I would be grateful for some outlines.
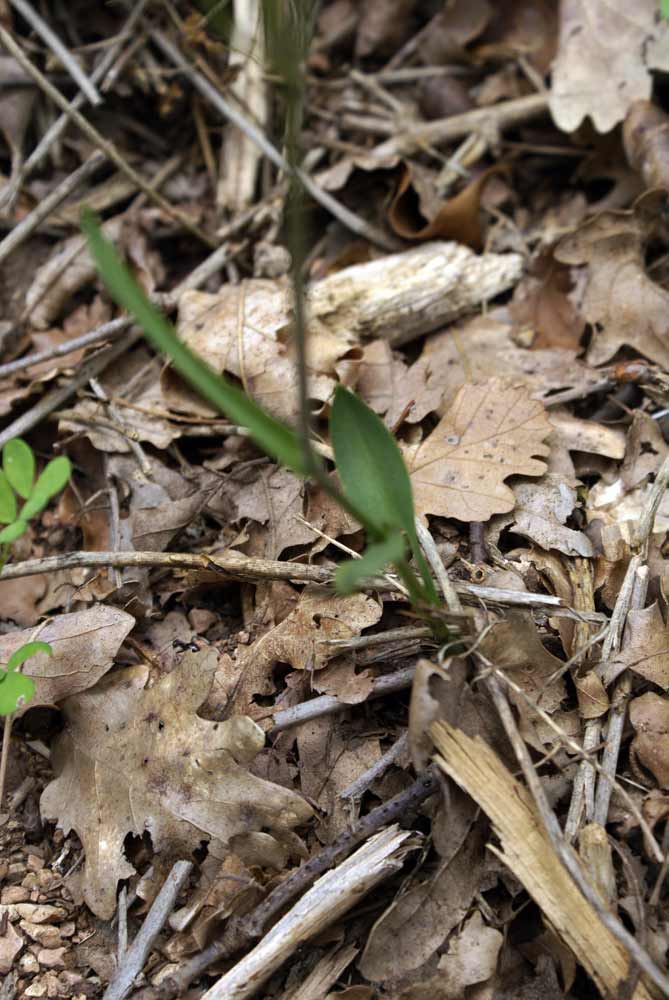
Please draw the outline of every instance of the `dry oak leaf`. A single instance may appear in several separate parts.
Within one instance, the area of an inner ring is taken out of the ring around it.
[[[234,716],[223,722],[206,721],[195,714],[209,692],[215,663],[186,660],[150,688],[145,688],[148,671],[141,665],[115,672],[92,689],[67,700],[63,707],[67,727],[54,746],[53,761],[57,777],[46,787],[41,800],[42,816],[57,820],[64,832],[75,829],[85,849],[84,897],[91,910],[102,919],[109,919],[115,911],[117,881],[136,873],[122,851],[126,834],[149,832],[155,852],[186,858],[205,840],[216,838],[226,844],[233,836],[263,829],[280,832],[309,820],[312,810],[297,793],[251,775],[247,768],[264,745],[264,732],[246,716]]]
[[[638,675],[655,684],[666,691],[669,691],[669,630],[664,621],[658,601],[646,608],[629,610],[622,646],[616,657],[607,667],[603,680],[607,685],[624,670],[628,668]]]
[[[605,212],[584,224],[574,233],[563,238],[555,248],[555,257],[563,262],[575,265],[588,264],[587,283],[581,308],[584,319],[596,330],[586,357],[589,364],[598,365],[608,362],[623,345],[628,345],[665,369],[669,369],[669,292],[651,280],[646,273],[644,256],[647,237],[655,214],[661,209],[660,199],[652,192],[640,198],[635,211]]]
[[[655,69],[669,70],[669,23],[660,17],[656,0],[637,0],[632,4],[622,0],[562,0],[560,7],[560,24],[558,54],[554,64],[549,104],[555,123],[565,132],[577,129],[588,114],[598,132],[609,132],[624,116],[634,100],[650,98],[652,84],[650,70]]]
[[[40,653],[30,658],[23,666],[22,671],[35,682],[35,695],[25,706],[17,708],[15,716],[38,706],[52,706],[95,685],[113,664],[118,649],[135,624],[135,619],[124,610],[100,604],[81,611],[54,617],[36,635],[33,628],[0,636],[0,667],[6,664],[14,650],[35,638],[51,645],[52,656]]]
[[[534,456],[548,456],[549,448],[545,441],[552,429],[541,402],[531,399],[527,388],[515,386],[492,378],[484,384],[462,386],[449,410],[423,444],[405,448],[405,455],[410,473],[417,513],[455,518],[461,521],[486,521],[495,514],[506,513],[514,508],[515,496],[503,480],[513,475],[540,476],[546,471],[546,464]]]
[[[592,543],[584,533],[567,527],[565,522],[572,513],[578,502],[576,489],[564,482],[563,477],[547,472],[538,482],[520,482],[513,487],[516,503],[512,513],[496,516],[491,526],[497,537],[504,528],[510,526],[514,532],[533,541],[546,550],[555,549],[567,555],[589,557],[593,555]]]

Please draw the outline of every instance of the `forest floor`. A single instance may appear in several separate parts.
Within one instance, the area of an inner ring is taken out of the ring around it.
[[[273,66],[259,0],[49,4],[0,0],[0,448],[17,437],[30,443],[40,468],[57,455],[70,457],[72,478],[9,547],[0,578],[0,665],[26,641],[51,645],[22,664],[35,694],[5,717],[0,787],[0,997],[322,1000],[482,1000],[669,996],[669,547],[669,115],[669,26],[655,0],[587,5],[547,0],[323,0],[309,23],[306,1],[272,6],[285,40],[304,33],[301,202],[310,408],[314,443],[334,478],[328,420],[336,387],[354,390],[394,435],[411,478],[419,538],[440,595],[436,607],[413,602],[392,566],[349,595],[333,587],[337,565],[363,552],[367,533],[324,487],[272,462],[238,425],[203,401],[155,351],[106,291],[80,229],[80,209],[90,206],[143,289],[172,321],[181,339],[276,418],[294,426],[299,412],[291,243],[286,222],[290,168],[284,130],[286,89]],[[14,495],[0,473],[0,521]]]

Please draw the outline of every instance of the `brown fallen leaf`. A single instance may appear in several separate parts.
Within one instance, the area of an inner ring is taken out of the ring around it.
[[[451,861],[439,869],[432,877],[410,889],[393,902],[378,920],[370,932],[364,952],[358,964],[362,975],[373,982],[383,982],[395,979],[424,964],[442,944],[452,929],[465,918],[485,871],[485,852],[482,826],[472,828],[467,838]]]
[[[448,951],[440,958],[439,969],[444,987],[455,995],[463,995],[466,987],[487,981],[496,970],[499,953],[503,943],[503,936],[500,931],[485,924],[479,910],[476,910],[459,932],[449,943]]]
[[[216,294],[193,291],[186,292],[180,299],[177,329],[181,339],[218,372],[235,376],[249,395],[275,416],[287,420],[298,412],[295,365],[288,344],[283,340],[292,320],[292,301],[288,285],[282,280],[250,279],[238,285],[226,285]],[[334,389],[334,365],[354,344],[353,336],[346,338],[343,331],[335,336],[321,330],[310,339],[311,369],[309,387],[310,398],[323,402],[328,401]],[[217,416],[217,412],[170,369],[165,369],[161,380],[164,402],[174,411],[205,417]]]
[[[542,399],[559,390],[580,387],[584,389],[601,378],[600,374],[592,370],[576,357],[576,351],[561,348],[530,350],[519,346],[512,340],[516,328],[500,315],[475,316],[470,320],[427,338],[423,352],[417,363],[428,364],[427,392],[441,391],[441,412],[450,405],[456,393],[465,383],[483,381],[488,378],[510,376],[517,385],[521,380],[528,386],[534,398]]]
[[[657,193],[652,192],[639,199],[633,211],[617,212],[604,212],[583,224],[576,232],[561,239],[555,250],[555,258],[566,263],[588,266],[587,283],[581,308],[583,316],[594,328],[594,336],[586,358],[591,365],[607,363],[624,344],[667,369],[669,365],[669,320],[669,293],[647,276],[644,256],[647,239],[661,206]]]
[[[651,98],[651,69],[669,70],[667,43],[669,28],[666,19],[657,16],[657,7],[653,0],[640,0],[632,6],[621,0],[608,0],[604,5],[595,0],[565,0],[560,6],[560,23],[558,53],[553,67],[550,106],[555,123],[564,131],[573,132],[588,114],[598,132],[608,132],[624,118],[634,100]]]
[[[241,647],[235,661],[237,678],[231,702],[227,709],[255,716],[267,714],[253,699],[258,695],[269,695],[275,692],[276,681],[273,676],[273,667],[277,662],[288,663],[296,670],[319,671],[340,651],[323,640],[350,638],[378,621],[382,613],[382,607],[376,600],[364,594],[339,596],[322,587],[308,586],[303,591],[296,607],[284,620],[247,647]],[[223,682],[222,689],[230,686]]]
[[[626,155],[630,166],[641,173],[645,187],[649,189],[661,187],[669,191],[669,174],[667,166],[669,154],[669,117],[664,110],[649,100],[640,100],[633,103],[627,112],[623,129],[623,142]]]
[[[393,351],[387,341],[375,340],[365,346],[358,368],[355,390],[374,411],[383,416],[386,424],[394,430],[400,422],[418,423],[429,413],[437,410],[442,400],[443,390],[437,385],[430,389],[426,385],[430,370],[428,363],[421,358],[409,367]]]
[[[669,788],[669,699],[650,691],[631,700],[629,707],[629,717],[636,734],[630,746],[631,761],[637,765],[637,769],[652,774],[659,786],[664,789]]]
[[[35,682],[35,696],[24,706],[18,708],[16,714],[21,715],[33,708],[44,705],[52,706],[93,686],[112,667],[117,650],[135,624],[135,619],[123,610],[100,604],[83,611],[58,616],[50,620],[39,632],[39,640],[49,643],[52,648],[52,657],[40,652],[26,662],[21,670]],[[0,636],[0,664],[6,664],[13,651],[34,637],[33,628]]]
[[[555,260],[552,252],[544,251],[532,264],[528,274],[523,276],[515,289],[509,312],[519,326],[529,327],[535,334],[532,344],[533,349],[545,349],[558,348],[578,351],[584,324],[569,293],[573,283],[569,268]]]
[[[567,555],[578,555],[589,557],[593,555],[592,543],[584,533],[566,526],[566,521],[578,504],[576,490],[564,482],[563,477],[547,472],[539,481],[529,483],[521,482],[512,486],[516,502],[512,513],[499,515],[492,519],[490,526],[494,539],[504,528],[509,527],[516,533],[528,538],[547,550],[556,549]]]
[[[89,691],[68,699],[63,706],[67,728],[54,744],[53,760],[57,777],[46,787],[40,802],[43,817],[57,820],[63,831],[76,830],[85,848],[84,896],[92,911],[103,919],[109,919],[115,910],[117,880],[134,875],[134,868],[126,859],[122,848],[127,834],[149,832],[156,853],[185,857],[212,836],[226,843],[235,835],[257,830],[289,829],[308,820],[313,812],[306,802],[294,792],[253,776],[247,768],[264,744],[264,732],[246,716],[235,716],[222,723],[205,721],[195,714],[208,694],[215,665],[185,661],[171,673],[163,676],[152,688],[145,689],[148,671],[141,665],[116,672]]]
[[[659,603],[656,601],[647,608],[629,610],[621,648],[613,660],[607,665],[603,680],[608,686],[624,669],[630,669],[636,674],[655,684],[665,691],[669,691],[669,631],[662,615]]]
[[[404,452],[411,477],[417,513],[456,518],[461,521],[487,521],[492,515],[511,511],[516,503],[513,492],[503,481],[511,475],[539,476],[545,472],[545,463],[537,458],[550,453],[544,439],[550,434],[551,426],[541,403],[531,399],[525,387],[517,388],[496,378],[483,384],[464,386],[459,392],[447,414],[421,445],[405,447]]]

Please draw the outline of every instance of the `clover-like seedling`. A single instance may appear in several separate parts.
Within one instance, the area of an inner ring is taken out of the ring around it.
[[[0,716],[6,716],[11,714],[28,702],[33,697],[35,690],[35,685],[32,679],[20,672],[19,667],[29,658],[41,652],[52,655],[52,648],[47,642],[33,641],[24,644],[13,652],[5,668],[0,668]]]
[[[22,535],[27,529],[29,520],[41,512],[51,499],[62,490],[70,478],[71,464],[67,457],[61,456],[49,461],[35,481],[36,462],[33,451],[24,440],[17,438],[7,442],[2,451],[2,468],[0,472],[0,523],[6,526],[0,530],[0,545],[3,549]],[[19,510],[19,498],[24,501]],[[5,559],[0,557],[0,567]]]

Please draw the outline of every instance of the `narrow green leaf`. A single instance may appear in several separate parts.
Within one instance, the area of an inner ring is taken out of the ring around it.
[[[330,433],[338,472],[346,495],[364,514],[379,536],[383,537],[389,529],[403,528],[411,540],[415,535],[414,510],[410,479],[400,451],[395,440],[379,417],[360,399],[342,386],[337,386],[330,419]]]
[[[11,714],[33,697],[35,690],[35,684],[31,678],[16,672],[6,673],[0,670],[0,716],[5,716]]]
[[[29,519],[41,511],[54,496],[61,492],[69,480],[72,468],[70,461],[66,456],[59,456],[48,463],[41,473],[35,485],[29,498],[21,510],[21,518],[25,520]]]
[[[14,492],[4,471],[0,470],[0,523],[7,524],[15,520],[17,511],[16,497]]]
[[[32,641],[24,644],[13,652],[8,661],[6,668],[7,671],[14,671],[23,664],[26,660],[39,653],[44,653],[51,657],[54,654],[50,644],[42,641]]]
[[[284,465],[302,475],[307,474],[301,444],[295,432],[269,415],[241,390],[217,373],[180,341],[173,327],[141,290],[117,254],[113,246],[103,235],[92,213],[84,208],[81,218],[81,226],[88,239],[89,249],[108,289],[116,302],[133,315],[154,347],[171,358],[174,367],[202,396],[234,422],[248,428],[251,436],[261,448]]]
[[[7,442],[3,448],[2,454],[3,468],[9,482],[13,488],[22,498],[27,499],[30,495],[32,489],[35,473],[35,458],[31,447],[23,440],[18,437]]]
[[[26,521],[21,517],[0,531],[0,544],[7,544],[13,542],[23,534],[24,534],[28,527],[27,521]]]
[[[338,566],[335,579],[336,590],[343,594],[348,594],[358,589],[362,581],[378,574],[386,568],[390,563],[394,563],[403,559],[406,551],[406,544],[402,535],[398,532],[390,535],[384,540],[368,547],[360,559],[346,561]]]

